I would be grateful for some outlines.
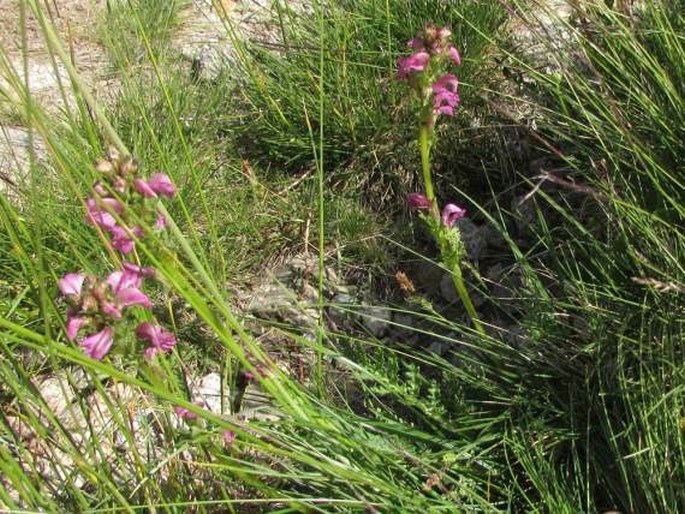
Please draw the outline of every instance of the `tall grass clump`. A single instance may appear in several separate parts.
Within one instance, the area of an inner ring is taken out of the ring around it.
[[[683,510],[683,498],[674,485],[683,480],[682,377],[685,370],[683,348],[683,202],[684,184],[682,180],[684,110],[683,95],[683,19],[677,2],[648,2],[633,11],[608,8],[604,3],[582,2],[573,13],[574,25],[558,22],[570,36],[560,51],[558,42],[539,37],[535,42],[545,44],[554,72],[536,66],[535,60],[518,60],[523,74],[533,78],[522,90],[542,111],[534,136],[540,148],[555,155],[549,170],[543,170],[529,186],[537,186],[539,257],[534,260],[560,291],[549,297],[547,307],[528,316],[528,329],[546,369],[535,382],[545,385],[528,405],[536,416],[510,428],[516,465],[511,468],[531,507],[541,501],[560,510],[615,509],[626,512],[667,512]],[[531,24],[532,11],[520,4],[518,13]],[[538,387],[524,382],[529,393]]]
[[[242,133],[247,151],[260,158],[279,163],[281,168],[297,170],[313,160],[309,127],[317,134],[319,125],[324,124],[326,136],[323,145],[328,167],[332,168],[356,155],[376,156],[387,160],[396,148],[404,148],[407,139],[413,140],[413,109],[402,100],[406,93],[394,81],[395,59],[405,52],[407,43],[426,22],[430,21],[440,26],[452,26],[455,42],[465,55],[462,71],[465,99],[469,99],[487,73],[483,68],[488,40],[484,35],[494,33],[507,14],[496,3],[450,2],[417,0],[352,0],[343,2],[314,2],[311,8],[293,6],[286,2],[275,2],[269,19],[272,30],[253,42],[239,46],[240,68],[243,74],[240,91],[244,104]],[[323,119],[320,119],[318,100],[323,95]],[[319,90],[322,75],[324,90]]]

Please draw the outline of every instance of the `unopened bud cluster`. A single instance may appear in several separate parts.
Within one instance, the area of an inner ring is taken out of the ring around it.
[[[135,248],[135,240],[145,235],[144,226],[151,226],[155,229],[163,229],[166,225],[165,217],[157,210],[157,198],[162,197],[173,198],[177,191],[167,174],[154,173],[147,179],[140,177],[137,160],[129,155],[122,156],[118,151],[111,149],[107,158],[99,161],[95,169],[101,173],[101,179],[93,186],[93,194],[86,201],[87,210],[86,217],[88,223],[95,225],[109,234],[112,247],[126,256]],[[134,222],[132,214],[135,214],[135,218],[139,223]]]

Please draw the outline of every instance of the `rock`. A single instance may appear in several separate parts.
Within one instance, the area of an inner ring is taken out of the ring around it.
[[[440,287],[441,297],[447,302],[451,304],[461,304],[462,301],[457,292],[452,273],[445,272],[442,277],[440,283]],[[465,268],[463,271],[466,283],[467,291],[471,298],[473,305],[477,308],[483,305],[486,301],[486,297],[474,287],[470,285],[474,278],[472,272]]]
[[[216,414],[221,414],[228,413],[231,397],[227,384],[224,384],[222,389],[222,379],[219,373],[210,373],[199,379],[195,386],[191,388],[191,394],[193,401],[197,401],[205,405],[207,409]]]
[[[433,340],[429,345],[427,349],[428,352],[435,354],[438,356],[444,356],[450,350],[451,346],[450,342],[445,341]]]
[[[387,308],[379,306],[366,306],[360,312],[362,319],[362,324],[371,335],[378,338],[384,336],[389,329],[392,316],[392,312]]]
[[[467,218],[461,218],[455,223],[455,227],[460,231],[461,238],[464,244],[468,257],[472,262],[477,263],[481,256],[486,243],[483,234],[478,226],[474,222]]]
[[[395,339],[406,342],[410,342],[409,340],[413,339],[418,335],[416,327],[418,320],[417,316],[402,312],[393,312],[391,331]]]
[[[47,156],[47,149],[39,135],[35,130],[30,137],[28,129],[22,127],[0,126],[0,192],[21,186],[29,171],[31,151],[36,158],[37,162],[43,162]]]

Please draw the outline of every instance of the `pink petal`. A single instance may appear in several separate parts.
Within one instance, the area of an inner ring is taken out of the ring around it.
[[[143,354],[144,359],[145,361],[149,361],[154,358],[157,354],[161,352],[162,351],[158,348],[154,346],[149,346],[151,347],[146,348]]]
[[[117,320],[121,319],[122,315],[120,307],[111,302],[103,301],[100,306],[103,313]]]
[[[98,332],[85,338],[80,344],[87,356],[96,360],[101,360],[109,351],[113,343],[113,333],[111,327],[107,327]]]
[[[430,202],[426,196],[422,194],[417,192],[412,192],[407,197],[407,202],[410,208],[419,209],[421,210],[430,208]]]
[[[90,224],[99,226],[104,229],[109,230],[116,226],[116,219],[108,212],[97,205],[94,199],[88,198],[86,201],[87,210],[86,215],[86,221]]]
[[[122,289],[115,294],[121,307],[127,307],[135,305],[140,305],[148,309],[152,307],[151,302],[147,295],[146,295],[137,288],[129,287],[130,288]]]
[[[61,291],[64,296],[73,295],[80,296],[85,277],[82,273],[68,273],[63,276],[59,283],[59,287]]]
[[[223,434],[224,443],[225,445],[230,447],[233,443],[237,436],[236,433],[230,430],[225,430]]]
[[[150,342],[154,346],[165,352],[171,350],[177,343],[176,339],[173,333],[165,329],[159,325],[148,322],[143,322],[136,328],[136,334],[139,339]]]
[[[197,418],[197,414],[183,407],[178,406],[174,408],[176,413],[180,418],[187,420],[193,420]]]
[[[115,181],[113,186],[116,191],[123,194],[125,192],[126,188],[126,182],[124,178],[118,177]]]
[[[456,93],[458,88],[458,79],[455,75],[451,74],[447,74],[442,76],[433,83],[432,88],[433,92],[437,94],[445,91],[453,93]]]
[[[134,186],[138,192],[147,198],[156,198],[157,194],[145,180],[138,178],[134,180]]]
[[[141,267],[133,263],[125,262],[124,261],[123,266],[124,270],[133,274],[135,274],[141,277],[148,277],[153,276],[155,272],[154,268],[150,267]]]
[[[158,194],[166,196],[170,198],[174,196],[177,190],[167,174],[159,173],[155,173],[151,175],[148,181],[148,184],[151,189]]]
[[[160,230],[165,228],[167,226],[167,222],[165,216],[160,213],[158,215],[154,225],[155,230]]]
[[[443,208],[441,218],[444,225],[451,228],[457,220],[465,216],[467,211],[464,209],[453,204],[448,204]]]
[[[70,316],[68,314],[66,324],[66,334],[68,339],[72,341],[76,338],[78,332],[82,326],[86,324],[88,320],[82,317]]]
[[[459,65],[461,64],[461,59],[460,54],[456,47],[452,46],[451,44],[448,48],[449,53],[451,58],[454,63],[454,64]]]
[[[143,278],[151,276],[155,273],[154,269],[149,267],[143,268],[132,263],[124,262],[123,265],[123,270],[118,270],[113,272],[108,276],[107,281],[114,293],[116,293],[121,290],[133,287],[139,289],[142,285]]]
[[[126,231],[120,227],[115,226],[110,229],[112,236],[111,242],[113,247],[117,250],[126,255],[132,252],[135,246],[133,239],[131,239]]]

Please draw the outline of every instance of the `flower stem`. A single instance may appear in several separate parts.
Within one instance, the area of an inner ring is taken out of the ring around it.
[[[440,220],[439,210],[433,187],[430,162],[431,130],[429,127],[429,122],[423,122],[419,132],[419,140],[423,177],[426,196],[430,202],[431,205],[430,210],[431,215],[437,220]]]
[[[476,311],[463,279],[462,271],[460,265],[458,264],[452,268],[452,276],[454,285],[461,300],[470,318],[472,324],[474,328],[481,336],[485,337],[486,335],[484,328],[479,319]]]

